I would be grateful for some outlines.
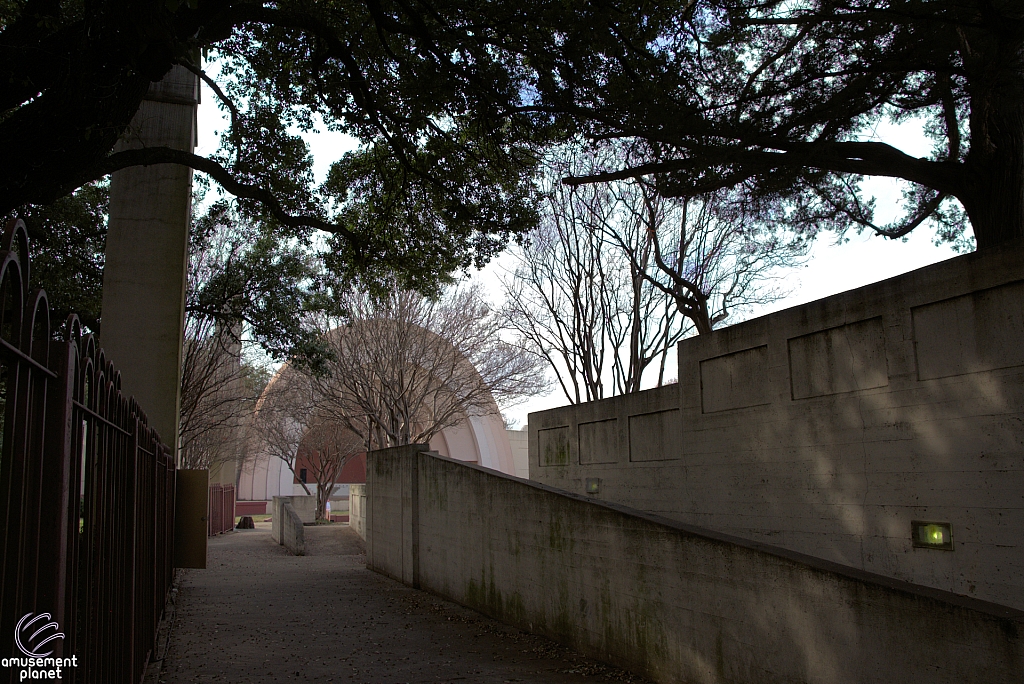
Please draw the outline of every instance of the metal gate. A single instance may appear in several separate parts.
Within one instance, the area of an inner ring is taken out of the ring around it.
[[[0,245],[0,444],[0,644],[20,664],[0,671],[0,681],[18,681],[21,664],[31,657],[74,658],[74,665],[61,668],[62,682],[140,683],[155,643],[156,629],[172,579],[175,476],[175,461],[134,400],[120,393],[120,376],[91,335],[85,335],[76,316],[71,316],[58,335],[52,331],[45,292],[29,289],[28,240],[24,224],[19,220],[8,223]]]

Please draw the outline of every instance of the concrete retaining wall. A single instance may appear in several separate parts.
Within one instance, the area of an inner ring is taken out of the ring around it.
[[[982,254],[966,255],[875,284],[683,341],[679,346],[679,384],[633,395],[530,414],[530,479],[584,495],[589,480],[597,498],[919,584],[1024,609],[1024,291],[1024,248],[1020,244]],[[911,521],[951,523],[953,551],[913,547]]]
[[[351,484],[349,492],[349,524],[357,533],[362,538],[366,541],[366,523],[365,519],[366,501],[366,496],[365,485],[361,484]]]
[[[574,495],[406,447],[370,453],[367,474],[367,563],[371,568],[416,587],[426,589],[524,629],[547,635],[591,656],[641,672],[661,682],[732,682],[737,683],[820,682],[939,683],[1024,681],[1024,612],[909,584],[794,553]]]
[[[271,508],[272,524],[272,539],[278,543],[283,543],[282,527],[286,519],[282,508],[285,503],[290,503],[294,511],[302,523],[315,523],[315,516],[316,498],[311,496],[275,496],[272,500]]]
[[[304,555],[304,527],[301,519],[290,502],[284,502],[281,507],[283,521],[282,523],[281,544],[285,546],[293,555],[300,556]]]

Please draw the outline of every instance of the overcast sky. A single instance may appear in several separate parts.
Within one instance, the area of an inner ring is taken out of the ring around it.
[[[805,265],[787,272],[784,281],[788,296],[748,315],[747,319],[800,304],[891,277],[956,256],[950,247],[932,245],[933,234],[925,229],[917,229],[904,241],[894,241],[867,235],[850,235],[847,243],[836,245],[830,235],[825,235],[816,242]],[[217,108],[215,95],[204,85],[198,117],[199,132],[197,154],[208,155],[216,150],[218,143],[217,132],[227,128],[227,117]],[[320,133],[305,136],[314,156],[314,172],[319,182],[323,180],[331,163],[353,146],[353,139],[338,133]],[[913,156],[927,156],[932,145],[921,133],[920,127],[911,122],[898,127],[883,124],[875,130],[876,139],[884,141]],[[882,224],[896,217],[898,193],[897,181],[879,178],[868,180],[863,187],[878,198],[876,218]],[[520,426],[525,425],[528,412],[552,408],[567,403],[556,384],[552,384],[552,390],[547,396],[535,398],[506,412],[507,416]],[[508,260],[500,257],[481,272],[472,276],[486,287],[494,305],[500,304],[501,290],[498,276]],[[666,377],[675,377],[674,360],[672,366]]]

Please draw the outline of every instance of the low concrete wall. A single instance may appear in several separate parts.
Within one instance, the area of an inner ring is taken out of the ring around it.
[[[596,658],[641,672],[661,682],[806,683],[864,682],[939,683],[1024,681],[1024,612],[913,585],[817,559],[578,496],[407,447],[370,453],[367,474],[367,566],[415,587],[426,589],[529,631],[544,634]]]
[[[315,516],[316,498],[311,496],[275,496],[272,500],[271,508],[272,524],[272,539],[278,543],[283,543],[282,532],[282,525],[285,520],[282,508],[285,503],[289,502],[302,523],[315,523]]]
[[[304,528],[303,523],[299,516],[290,502],[283,502],[281,507],[283,520],[281,542],[293,555],[300,556],[304,555]]]
[[[365,517],[366,503],[366,486],[362,484],[351,484],[349,492],[349,524],[357,533],[362,538],[366,541],[366,521]]]
[[[530,479],[584,495],[589,480],[597,498],[911,582],[1024,609],[1024,283],[1024,246],[1020,244],[945,261],[904,275],[683,341],[679,346],[679,385],[530,415]],[[917,548],[911,542],[911,521],[944,522],[952,525],[952,550]]]
[[[314,523],[316,519],[316,496],[292,496],[287,498],[303,523]]]

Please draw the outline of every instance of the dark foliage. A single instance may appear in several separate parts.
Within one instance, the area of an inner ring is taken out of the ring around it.
[[[659,6],[674,16],[663,21],[657,40],[632,44],[613,58],[597,59],[589,71],[579,72],[567,61],[547,103],[553,109],[574,114],[592,140],[622,138],[640,142],[647,160],[629,168],[611,168],[576,183],[652,174],[663,196],[695,196],[726,187],[744,191],[748,208],[766,219],[809,229],[862,227],[896,238],[930,220],[943,240],[964,241],[968,218],[981,249],[1024,237],[1024,2],[1012,0],[688,0]],[[865,176],[884,176],[905,180],[906,217],[889,225],[875,224],[871,203],[859,190]],[[872,132],[881,121],[903,121],[919,119],[936,144],[929,158],[916,158],[876,139]]]
[[[77,313],[80,319],[89,330],[99,332],[108,189],[106,185],[93,183],[83,186],[73,193],[60,198],[50,205],[28,205],[8,214],[1,223],[16,215],[25,221],[30,241],[32,282],[46,291],[50,308],[51,328],[57,336],[63,333],[63,325],[70,313]]]
[[[260,345],[267,355],[278,362],[288,359],[302,367],[320,370],[330,353],[310,318],[341,314],[330,291],[321,265],[310,247],[295,241],[286,241],[260,227],[243,222],[229,202],[219,201],[193,223],[191,269],[186,297],[186,333],[194,329],[194,337],[206,339],[217,328],[238,330],[248,339]]]
[[[557,84],[554,55],[585,69],[600,53],[616,54],[623,42],[647,43],[656,33],[641,20],[642,6],[539,0],[512,3],[454,0],[427,3],[284,0],[273,4],[227,0],[95,0],[0,0],[0,145],[6,160],[0,167],[0,214],[27,204],[47,204],[121,167],[167,162],[186,164],[207,174],[240,200],[241,216],[287,237],[305,238],[315,229],[331,233],[335,272],[383,285],[397,278],[400,285],[429,289],[450,270],[485,261],[512,236],[522,234],[537,222],[532,177],[538,146],[564,132],[561,123],[539,104],[539,94]],[[215,57],[221,69],[214,84],[233,120],[221,153],[209,159],[161,147],[112,152],[150,86],[176,64],[200,72],[199,54]],[[324,187],[313,187],[307,146],[294,133],[318,122],[358,138],[361,147],[338,161]]]

